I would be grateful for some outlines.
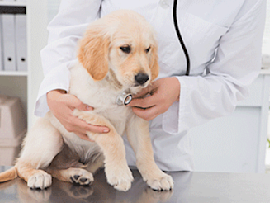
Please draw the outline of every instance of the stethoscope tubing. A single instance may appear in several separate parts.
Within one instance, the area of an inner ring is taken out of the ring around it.
[[[178,27],[177,16],[177,0],[174,0],[173,5],[173,19],[174,25],[177,35],[178,38],[181,45],[181,46],[186,58],[187,66],[186,74],[184,75],[188,76],[190,73],[190,59],[187,49],[183,40],[182,36]]]

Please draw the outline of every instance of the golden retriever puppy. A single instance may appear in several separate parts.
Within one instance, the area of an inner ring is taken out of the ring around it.
[[[78,53],[78,63],[70,69],[71,76],[69,94],[75,95],[85,104],[94,107],[94,111],[85,111],[73,110],[74,115],[92,125],[105,125],[110,129],[110,133],[101,135],[88,132],[87,136],[95,142],[83,140],[73,133],[69,132],[49,111],[44,118],[40,118],[29,131],[24,142],[20,158],[18,158],[15,167],[6,172],[0,174],[0,182],[9,180],[18,176],[24,179],[29,187],[43,189],[49,187],[52,183],[52,176],[60,180],[74,182],[80,185],[89,185],[93,180],[92,174],[101,166],[105,167],[107,182],[118,190],[123,191],[129,190],[133,178],[126,161],[124,143],[121,135],[126,134],[136,154],[136,164],[143,178],[153,190],[170,190],[173,186],[173,179],[158,168],[154,161],[154,156],[149,135],[149,123],[135,115],[129,107],[125,106],[121,94],[136,94],[143,88],[148,86],[158,75],[158,48],[153,29],[145,19],[134,11],[121,10],[112,13],[90,24],[85,34],[79,44]]]

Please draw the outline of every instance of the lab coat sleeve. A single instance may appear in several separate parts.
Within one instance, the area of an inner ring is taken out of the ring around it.
[[[69,85],[69,68],[76,60],[77,56],[76,56],[78,40],[82,37],[89,23],[99,18],[99,12],[101,4],[101,0],[64,0],[60,2],[59,12],[52,21],[48,24],[49,37],[47,46],[40,52],[42,65],[45,77],[40,86],[35,109],[35,115],[40,116],[44,116],[49,109],[47,104],[46,93],[55,89],[62,89],[68,91]]]
[[[172,134],[182,132],[204,123],[215,118],[227,115],[233,111],[238,101],[244,99],[248,94],[247,88],[258,75],[261,68],[261,56],[263,32],[266,12],[266,0],[258,0],[250,9],[241,16],[232,24],[229,30],[220,40],[220,45],[217,52],[215,61],[209,65],[210,73],[205,76],[189,76],[177,77],[181,85],[179,102],[175,102],[163,116],[163,130]]]

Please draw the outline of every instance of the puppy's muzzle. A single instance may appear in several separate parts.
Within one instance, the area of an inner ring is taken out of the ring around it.
[[[145,73],[139,73],[135,75],[135,80],[136,84],[141,86],[145,84],[144,83],[148,81],[149,79],[149,75]]]

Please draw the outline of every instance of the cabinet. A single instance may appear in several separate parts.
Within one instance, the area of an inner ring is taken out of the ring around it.
[[[265,157],[267,141],[267,128],[268,118],[269,100],[270,78],[270,70],[262,70],[259,76],[250,87],[250,95],[246,100],[239,102],[234,112],[230,115],[213,120],[201,126],[199,126],[189,131],[194,154],[194,170],[201,172],[232,172],[265,173]]]
[[[27,115],[28,126],[31,126],[35,118],[33,117],[35,102],[37,95],[39,87],[40,82],[43,78],[43,73],[40,60],[40,50],[46,45],[47,41],[47,31],[46,29],[48,21],[47,18],[47,0],[27,0],[25,3],[23,2],[0,1],[0,11],[12,8],[26,8],[27,23],[27,72],[8,72],[0,71],[0,94],[4,94],[10,96],[19,96],[21,99],[23,107]]]

